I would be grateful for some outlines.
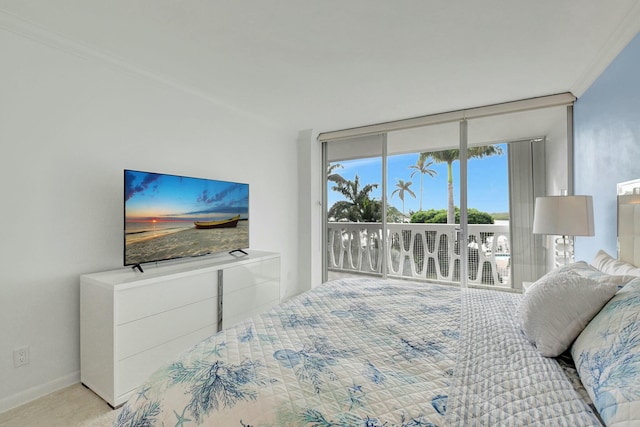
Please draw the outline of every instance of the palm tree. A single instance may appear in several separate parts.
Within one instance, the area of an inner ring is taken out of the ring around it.
[[[453,191],[453,180],[452,165],[454,161],[459,160],[459,149],[451,149],[428,153],[421,153],[421,155],[429,155],[434,159],[436,163],[447,163],[448,171],[448,200],[447,223],[450,224],[455,224],[455,213]],[[495,155],[500,155],[503,153],[501,148],[495,145],[491,145],[487,146],[481,146],[468,148],[468,158],[482,158]]]
[[[337,184],[346,182],[345,178],[340,175],[339,173],[335,173],[334,170],[339,168],[343,168],[342,164],[338,163],[333,163],[335,164],[329,164],[327,168],[327,180],[330,181],[334,182]]]
[[[402,210],[403,222],[405,217],[404,212],[405,205],[404,204],[405,196],[405,192],[409,193],[412,197],[416,197],[415,193],[410,189],[412,182],[410,181],[405,183],[402,179],[398,179],[396,185],[397,188],[391,193],[391,198],[397,193],[402,202],[402,206],[403,208]]]
[[[381,209],[379,201],[374,200],[370,198],[370,193],[379,186],[376,184],[368,184],[360,188],[359,176],[357,174],[353,182],[345,179],[333,181],[337,183],[331,190],[338,192],[344,196],[346,200],[336,202],[330,209],[328,213],[329,218],[333,218],[336,220],[345,219],[351,222],[375,222],[381,219]]]
[[[428,153],[421,153],[415,165],[408,166],[411,169],[417,169],[411,173],[410,177],[413,178],[414,175],[419,172],[420,174],[420,197],[419,210],[422,211],[423,189],[423,177],[426,173],[431,177],[437,176],[437,170],[428,168],[435,162],[431,161],[425,164],[425,163],[429,156]]]

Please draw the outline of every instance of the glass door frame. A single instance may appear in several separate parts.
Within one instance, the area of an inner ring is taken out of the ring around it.
[[[329,210],[328,199],[328,171],[327,166],[330,162],[329,155],[328,142],[323,140],[321,153],[322,161],[322,191],[321,195],[322,199],[322,228],[321,232],[322,244],[322,282],[328,281],[329,267],[329,251],[328,215]],[[381,161],[380,173],[381,175],[381,198],[380,202],[382,207],[380,222],[372,222],[372,224],[380,224],[381,231],[380,246],[380,276],[386,278],[387,274],[386,251],[386,234],[387,230],[386,207],[386,194],[387,186],[385,178],[387,169],[386,157],[387,155],[387,133],[378,133],[370,136],[381,137],[379,149],[380,153],[370,157],[379,157]],[[364,274],[374,274],[377,276],[376,272],[368,271]],[[349,137],[341,140],[344,141],[349,141]],[[349,273],[352,270],[347,269]],[[349,156],[348,159],[353,160]]]
[[[460,181],[460,232],[456,239],[460,249],[460,287],[468,287],[468,247],[467,243],[468,239],[468,214],[467,210],[468,204],[467,196],[468,184],[468,124],[465,118],[459,122],[459,143]]]
[[[459,274],[459,282],[452,282],[466,287],[468,278],[468,251],[466,243],[468,234],[467,195],[467,148],[468,144],[467,123],[466,119],[461,119],[459,123],[459,140],[457,148],[460,153],[459,157],[460,167],[459,171],[460,191],[460,223],[456,229],[455,236],[449,244],[453,245],[457,244],[460,249]],[[381,224],[382,228],[381,249],[382,254],[381,261],[381,277],[386,280],[388,276],[388,265],[387,252],[389,244],[388,239],[389,234],[387,220],[387,191],[388,187],[387,170],[388,157],[387,132],[381,134],[382,138],[382,154],[381,180],[382,194],[381,200],[382,206],[382,213]],[[322,143],[322,170],[323,176],[322,181],[323,185],[322,198],[323,211],[322,238],[323,245],[322,268],[322,282],[328,281],[328,253],[326,245],[328,245],[328,205],[327,184],[328,180],[327,167],[329,163],[327,142]]]
[[[567,158],[565,172],[569,171],[565,179],[559,174],[561,179],[567,183],[563,187],[572,188],[573,178],[572,173],[572,151],[573,145],[572,118],[573,104],[576,99],[570,92],[491,105],[389,122],[330,132],[320,133],[317,138],[323,145],[323,186],[322,195],[324,208],[322,229],[323,233],[323,244],[326,249],[327,239],[327,202],[326,149],[325,142],[343,140],[358,136],[378,134],[382,136],[395,131],[446,123],[458,122],[460,129],[460,140],[459,144],[460,154],[460,212],[461,210],[459,241],[465,242],[468,237],[467,190],[468,190],[467,173],[468,150],[467,120],[498,116],[506,114],[525,112],[556,107],[565,107],[567,112],[565,129]],[[459,246],[461,287],[468,283],[468,248],[464,244]],[[382,218],[385,238],[382,243],[385,251],[388,243],[387,234],[386,214]],[[385,184],[387,171],[385,169],[383,182],[383,205],[386,213],[386,188]],[[553,195],[557,181],[547,185],[543,192]],[[322,257],[323,269],[323,280],[326,280],[327,272],[326,251]],[[385,137],[383,164],[385,168],[387,160],[387,146]],[[545,176],[558,176],[558,171],[553,169],[545,172]],[[383,260],[383,277],[387,276],[388,270],[387,261]],[[516,283],[510,283],[511,289],[518,291],[520,285]]]

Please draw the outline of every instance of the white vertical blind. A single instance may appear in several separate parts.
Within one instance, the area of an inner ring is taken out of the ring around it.
[[[544,180],[544,141],[531,142],[517,142],[509,145],[509,176],[510,210],[511,260],[512,286],[516,289],[521,289],[522,281],[535,281],[544,274],[545,262],[541,236],[532,234],[535,198],[544,194],[545,189]]]

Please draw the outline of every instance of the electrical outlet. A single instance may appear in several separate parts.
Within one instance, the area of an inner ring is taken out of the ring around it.
[[[13,354],[14,367],[18,367],[23,366],[29,364],[29,347],[21,347],[23,348],[14,349]]]

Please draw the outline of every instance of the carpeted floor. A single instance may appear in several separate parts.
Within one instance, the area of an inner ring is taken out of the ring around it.
[[[69,387],[55,392],[22,406],[0,414],[0,427],[96,427],[111,427],[120,409],[114,410],[104,401],[90,390],[80,384]]]

